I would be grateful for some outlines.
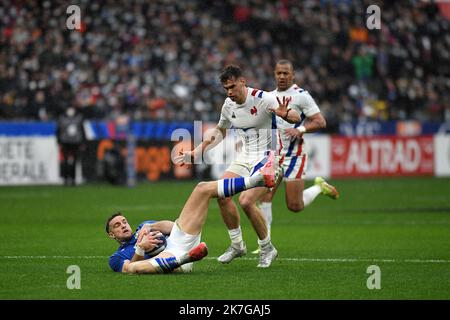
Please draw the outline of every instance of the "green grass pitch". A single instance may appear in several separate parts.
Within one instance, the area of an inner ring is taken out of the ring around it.
[[[223,266],[215,260],[230,243],[215,200],[211,202],[209,213],[202,235],[210,250],[207,258],[196,265],[192,274],[155,275],[124,275],[110,271],[106,258],[117,248],[117,244],[108,238],[104,230],[105,219],[116,210],[122,210],[134,229],[144,219],[176,219],[196,182],[176,182],[144,183],[134,188],[118,187],[107,185],[90,185],[73,188],[67,187],[0,187],[0,299],[221,299],[269,299],[273,300],[326,299],[450,299],[450,179],[424,178],[399,178],[395,179],[332,180],[341,192],[341,197],[337,202],[321,195],[303,213],[288,212],[284,203],[284,187],[280,188],[274,201],[272,239],[279,252],[279,257],[268,270],[256,268],[257,258],[250,254]],[[66,271],[69,265],[78,265],[81,271],[81,289],[68,290],[66,283],[69,275]],[[257,239],[245,215],[241,212],[242,229],[249,251],[255,250]],[[367,281],[371,274],[366,271],[373,264],[381,269],[381,289],[368,290]]]

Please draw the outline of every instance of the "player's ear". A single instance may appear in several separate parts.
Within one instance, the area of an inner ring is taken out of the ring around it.
[[[117,240],[116,236],[111,232],[109,232],[108,235],[111,239]]]

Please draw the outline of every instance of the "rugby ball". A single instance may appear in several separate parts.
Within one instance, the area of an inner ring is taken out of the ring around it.
[[[166,248],[167,244],[166,236],[162,236],[157,239],[163,240],[162,241],[162,243],[161,243],[153,249],[149,251],[145,252],[145,254],[152,257],[155,256],[161,252]]]

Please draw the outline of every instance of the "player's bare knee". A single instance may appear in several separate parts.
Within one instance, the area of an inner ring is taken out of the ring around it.
[[[251,199],[247,197],[240,197],[239,199],[239,203],[243,210],[246,211],[247,211],[254,206],[256,206],[255,200],[254,202],[253,199]]]
[[[199,182],[196,187],[195,189],[197,193],[198,192],[204,194],[209,194],[213,191],[212,190],[211,186],[209,182]]]
[[[199,182],[196,186],[195,190],[197,190],[199,192],[205,192],[206,190],[206,182]]]
[[[293,212],[299,212],[303,211],[304,207],[303,203],[299,202],[288,202],[287,205],[288,209]]]

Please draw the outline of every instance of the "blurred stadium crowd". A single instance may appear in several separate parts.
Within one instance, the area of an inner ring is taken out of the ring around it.
[[[450,120],[450,21],[441,14],[437,4],[419,1],[357,1],[343,0],[315,1],[213,0],[97,1],[25,1],[3,0],[0,9],[0,120],[23,119],[53,120],[70,105],[77,107],[86,118],[110,119],[125,113],[130,114],[137,120],[191,120],[217,121],[225,95],[218,79],[219,72],[226,64],[235,63],[244,68],[250,86],[272,91],[275,85],[272,74],[274,63],[281,58],[291,59],[296,67],[297,82],[311,93],[327,118],[331,132],[340,121],[412,119],[438,121]],[[366,26],[366,8],[375,3],[381,8],[381,30],[368,30]],[[66,9],[72,3],[81,7],[81,30],[68,30]]]

